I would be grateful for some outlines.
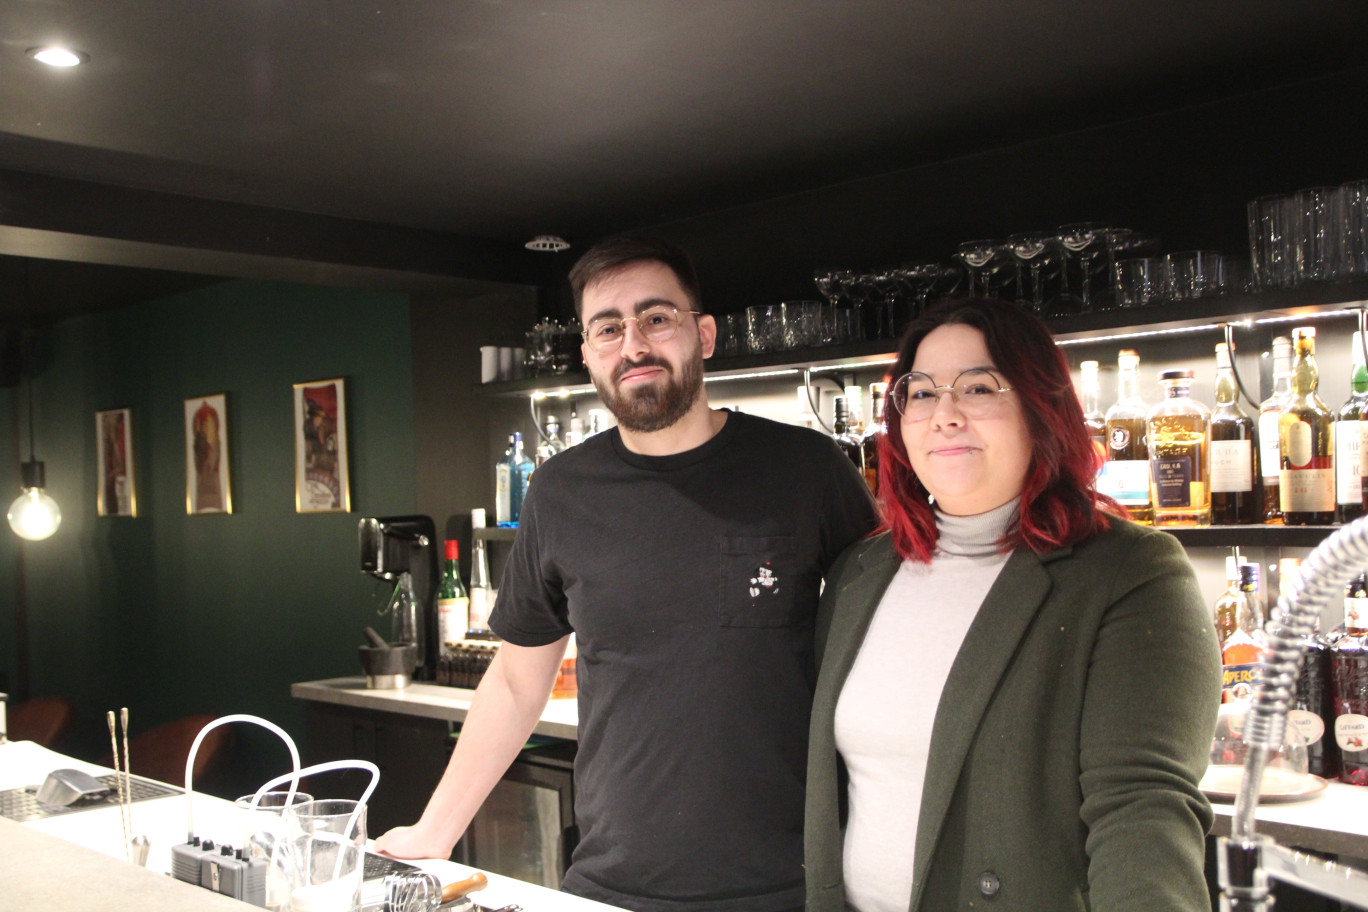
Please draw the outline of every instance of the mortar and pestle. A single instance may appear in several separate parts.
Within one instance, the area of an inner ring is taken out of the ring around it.
[[[366,678],[366,686],[371,689],[398,689],[406,687],[411,683],[413,673],[417,664],[417,646],[409,644],[391,645],[372,628],[368,626],[363,630],[370,645],[358,647],[361,664]]]

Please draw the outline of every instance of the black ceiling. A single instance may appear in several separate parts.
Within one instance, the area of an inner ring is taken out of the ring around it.
[[[395,285],[510,279],[532,258],[520,246],[534,234],[554,233],[580,245],[601,235],[965,154],[1004,143],[1199,103],[1330,72],[1355,62],[1368,26],[1368,3],[1271,0],[1033,0],[372,0],[0,0],[0,319],[41,302],[56,312],[117,305],[220,275],[254,275]],[[36,64],[24,51],[57,41],[90,54],[82,67],[61,71]],[[310,233],[343,241],[296,246],[290,238]]]

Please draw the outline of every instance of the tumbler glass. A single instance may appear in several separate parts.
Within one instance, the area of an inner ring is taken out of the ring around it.
[[[1146,306],[1159,302],[1165,295],[1165,265],[1163,259],[1148,257],[1138,257],[1120,260],[1116,265],[1115,285],[1118,302],[1123,307]]]
[[[1222,255],[1214,251],[1195,250],[1169,254],[1167,258],[1168,266],[1169,297],[1175,300],[1190,300],[1217,295],[1224,292],[1225,280]]]
[[[354,912],[360,908],[366,837],[366,806],[355,800],[330,799],[311,801],[285,809],[285,818],[288,832],[291,912]]]
[[[1300,190],[1296,195],[1300,219],[1302,251],[1299,280],[1304,283],[1327,282],[1338,278],[1340,270],[1342,237],[1338,210],[1340,195],[1338,187],[1315,187]]]
[[[755,354],[765,353],[775,350],[778,324],[777,308],[773,305],[754,305],[746,309],[747,325],[746,338],[748,352]]]
[[[1354,277],[1368,275],[1368,179],[1346,183],[1340,187],[1340,202],[1341,234],[1343,238],[1343,264],[1345,277]]]
[[[1247,207],[1250,239],[1251,266],[1257,287],[1264,290],[1292,287],[1299,281],[1301,250],[1301,236],[1299,210],[1296,197],[1287,195],[1269,195],[1250,201]]]

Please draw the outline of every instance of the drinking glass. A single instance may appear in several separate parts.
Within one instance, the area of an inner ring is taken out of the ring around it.
[[[928,263],[904,266],[898,270],[899,278],[905,290],[910,306],[905,318],[910,319],[920,314],[926,307],[929,300],[933,294],[952,294],[964,276],[961,270],[941,263]],[[895,336],[901,335],[901,323]]]
[[[782,347],[786,349],[799,349],[819,345],[821,340],[820,311],[820,303],[816,301],[804,301],[785,301],[779,305],[781,325]]]
[[[1194,250],[1169,254],[1166,258],[1168,265],[1167,273],[1169,297],[1174,300],[1190,300],[1222,294],[1225,289],[1225,279],[1223,257],[1215,251]]]
[[[289,850],[288,861],[290,876],[290,907],[293,912],[354,912],[360,908],[366,837],[366,806],[355,800],[330,799],[305,802],[284,809]]]
[[[747,324],[746,343],[748,352],[755,354],[765,353],[775,350],[777,341],[777,331],[778,323],[776,309],[773,305],[754,305],[746,309]]]
[[[1346,183],[1340,187],[1340,207],[1341,233],[1344,239],[1344,273],[1346,277],[1368,275],[1368,179]]]
[[[1115,272],[1115,279],[1118,303],[1123,307],[1146,306],[1161,300],[1164,296],[1164,287],[1165,265],[1162,259],[1148,257],[1137,257],[1118,261]]]
[[[968,297],[980,296],[985,297],[990,296],[992,275],[1004,265],[1007,254],[1007,245],[1001,240],[986,239],[964,242],[958,245],[957,257],[965,264],[969,278]]]
[[[1058,242],[1063,249],[1065,257],[1062,273],[1064,277],[1063,288],[1060,297],[1063,302],[1072,303],[1076,300],[1078,311],[1087,312],[1093,308],[1093,275],[1096,268],[1095,263],[1102,250],[1109,230],[1108,226],[1094,222],[1080,222],[1060,226],[1057,235]],[[1079,292],[1076,299],[1071,299],[1067,278],[1068,259],[1071,254],[1078,265]]]
[[[1301,236],[1299,210],[1296,197],[1287,195],[1269,195],[1250,201],[1247,207],[1251,250],[1251,261],[1255,282],[1260,289],[1292,288],[1297,282],[1300,274]]]
[[[748,353],[746,334],[746,319],[745,314],[730,313],[717,317],[718,333],[719,338],[715,347],[723,357],[732,357]]]
[[[1299,282],[1327,282],[1339,277],[1341,235],[1338,212],[1340,195],[1338,187],[1313,187],[1298,191],[1296,195],[1300,226],[1302,255],[1299,262]]]
[[[237,798],[234,804],[245,813],[245,836],[242,844],[252,857],[264,859],[268,867],[265,882],[266,908],[272,910],[289,910],[290,874],[288,866],[287,831],[284,813],[287,807],[303,804],[314,800],[312,795],[297,790],[292,796],[288,791],[270,791],[262,794],[254,810],[251,806],[254,795],[247,795]]]
[[[1008,245],[1017,265],[1016,288],[1018,302],[1038,314],[1044,312],[1044,286],[1042,269],[1054,260],[1051,248],[1052,235],[1046,232],[1027,232],[1010,235]],[[1026,295],[1022,276],[1024,271],[1029,271],[1031,278],[1031,287],[1029,299]]]

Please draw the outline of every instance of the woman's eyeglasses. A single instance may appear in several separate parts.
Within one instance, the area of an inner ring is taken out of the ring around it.
[[[952,385],[937,386],[931,377],[921,372],[911,372],[902,376],[889,388],[888,401],[904,420],[915,422],[927,420],[936,411],[942,394],[948,393],[961,413],[972,420],[990,417],[1002,403],[1004,393],[1010,392],[993,373],[983,369],[970,369],[959,374]]]
[[[660,305],[648,308],[636,316],[623,318],[609,317],[596,318],[589,323],[587,328],[582,334],[590,348],[601,354],[611,353],[621,347],[625,334],[625,327],[628,322],[635,323],[639,332],[652,343],[668,342],[676,333],[684,315],[701,313],[696,311],[679,311],[674,306]]]

